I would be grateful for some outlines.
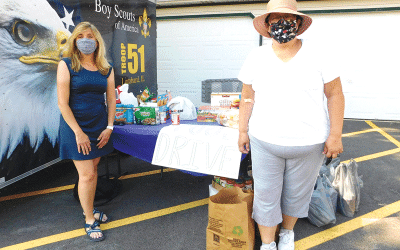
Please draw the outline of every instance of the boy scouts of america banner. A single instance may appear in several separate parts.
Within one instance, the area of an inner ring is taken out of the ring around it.
[[[135,96],[148,87],[151,93],[157,94],[156,71],[156,6],[155,1],[139,0],[0,0],[0,159],[0,188],[53,164],[58,161],[58,134],[60,114],[57,103],[56,75],[57,65],[61,58],[61,54],[67,39],[73,31],[77,24],[83,21],[88,21],[94,24],[99,30],[105,42],[107,53],[107,58],[114,68],[116,86],[129,83],[129,91],[133,92]]]

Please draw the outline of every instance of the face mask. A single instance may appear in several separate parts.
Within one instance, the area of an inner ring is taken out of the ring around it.
[[[93,53],[96,49],[96,41],[91,39],[85,38],[81,38],[76,41],[77,47],[82,53],[88,55]]]
[[[292,21],[289,21],[282,19],[276,23],[272,24],[271,25],[271,32],[270,34],[272,38],[281,44],[286,43],[292,40],[296,37],[297,31],[297,24],[296,20]]]

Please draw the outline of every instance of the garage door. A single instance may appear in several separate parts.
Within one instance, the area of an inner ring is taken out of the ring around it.
[[[331,49],[337,52],[338,56],[335,63],[342,71],[342,82],[346,101],[345,118],[393,120],[400,120],[400,72],[399,65],[400,51],[399,47],[400,33],[396,29],[396,24],[400,23],[400,12],[395,11],[385,12],[368,12],[360,13],[311,15],[314,20],[309,30],[302,37],[316,40],[328,44]]]
[[[396,29],[396,24],[400,22],[400,11],[395,11],[376,12],[327,14],[309,14],[315,19],[310,29],[301,37],[317,41],[337,52],[335,63],[342,73],[341,76],[346,102],[345,118],[362,119],[400,120],[400,87],[399,66],[400,50],[397,43],[400,39],[400,33]],[[158,28],[157,54],[158,62],[158,84],[160,93],[169,88],[175,96],[180,95],[190,98],[197,106],[201,105],[201,81],[209,79],[232,78],[236,77],[244,60],[251,49],[257,46],[259,37],[253,27],[251,17],[237,17],[225,18],[211,18],[189,19],[158,21]]]
[[[259,45],[259,37],[257,32],[253,28],[251,17],[241,16],[237,17],[224,17],[187,19],[159,20],[157,24],[157,67],[158,89],[160,94],[170,89],[173,96],[183,96],[188,98],[197,106],[205,105],[201,102],[201,82],[208,79],[213,79],[236,78],[245,59],[251,49]]]

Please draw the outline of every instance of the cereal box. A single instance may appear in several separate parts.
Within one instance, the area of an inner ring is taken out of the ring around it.
[[[166,94],[161,94],[157,96],[157,105],[159,108],[159,112],[166,112],[167,117],[165,118],[168,119],[169,117],[169,109],[167,105],[168,101],[168,93],[164,93]]]

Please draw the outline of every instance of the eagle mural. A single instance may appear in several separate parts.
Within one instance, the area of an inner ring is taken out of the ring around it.
[[[22,164],[21,157],[32,157],[28,154],[35,154],[45,141],[48,146],[55,148],[57,142],[60,114],[57,104],[56,81],[56,70],[64,46],[70,33],[65,27],[59,16],[46,0],[0,0],[0,7],[0,177],[10,174],[14,167]],[[17,156],[16,150],[20,150]]]

